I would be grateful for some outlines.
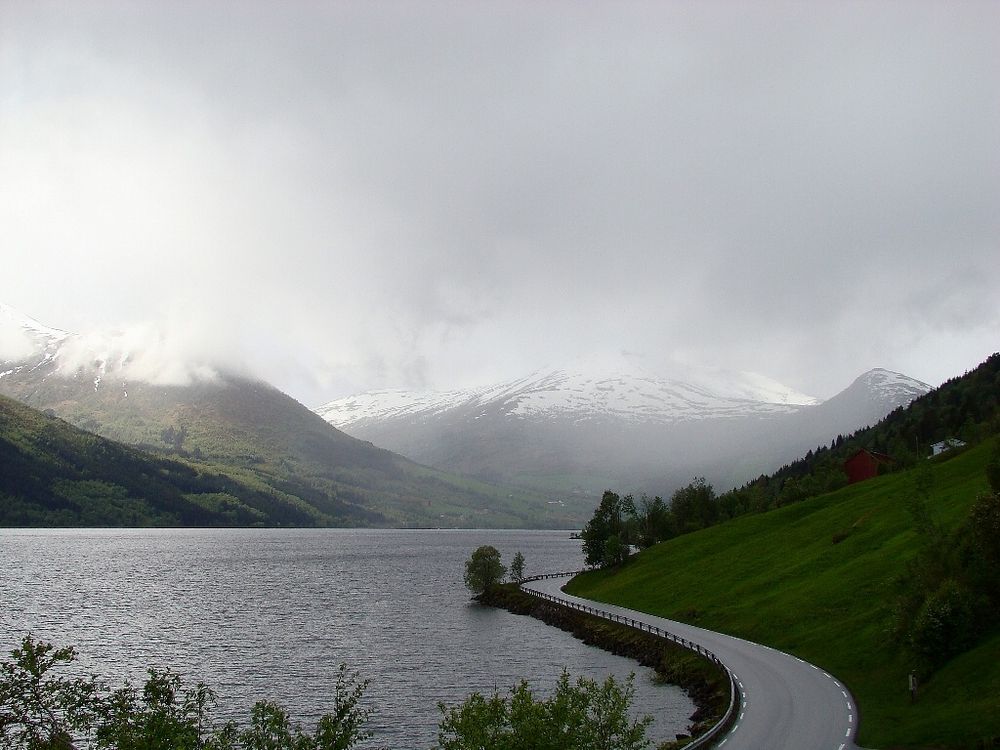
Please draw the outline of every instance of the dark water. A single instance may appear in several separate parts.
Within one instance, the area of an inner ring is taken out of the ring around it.
[[[481,543],[497,546],[507,563],[519,549],[526,557],[526,574],[576,569],[581,561],[579,542],[570,539],[568,532],[356,530],[171,530],[0,530],[0,645],[5,657],[25,633],[79,649],[81,667],[118,685],[125,677],[141,683],[147,666],[169,667],[193,682],[203,680],[219,694],[219,715],[245,719],[253,702],[265,698],[284,704],[306,726],[330,708],[328,700],[341,661],[372,681],[366,695],[373,709],[374,744],[398,748],[429,748],[435,744],[439,701],[455,705],[472,692],[505,691],[523,676],[542,692],[550,689],[563,669],[597,678],[636,672],[638,710],[655,716],[652,734],[662,740],[684,729],[694,706],[677,688],[652,684],[650,670],[581,643],[569,635],[532,619],[473,604],[462,582],[464,562]]]

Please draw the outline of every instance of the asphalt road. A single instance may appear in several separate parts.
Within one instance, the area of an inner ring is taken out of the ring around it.
[[[735,675],[741,690],[742,703],[736,725],[714,745],[727,750],[858,750],[854,743],[859,717],[855,701],[846,687],[837,679],[819,668],[793,656],[759,644],[633,610],[571,596],[561,591],[561,587],[569,580],[567,576],[524,583],[523,587],[626,617],[657,627],[698,644],[714,653]]]

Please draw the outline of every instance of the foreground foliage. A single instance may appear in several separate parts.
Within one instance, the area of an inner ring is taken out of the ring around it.
[[[581,676],[574,684],[564,671],[551,698],[537,698],[523,680],[505,696],[495,693],[489,698],[475,692],[460,706],[450,708],[440,705],[443,716],[439,731],[438,747],[442,750],[637,750],[651,746],[645,732],[652,720],[649,716],[631,720],[629,712],[634,693],[633,677],[622,684],[610,676],[601,684]]]
[[[194,688],[184,688],[181,677],[169,671],[151,670],[142,691],[130,684],[112,691],[95,678],[68,678],[52,673],[77,657],[74,648],[59,648],[33,639],[29,634],[11,654],[13,660],[0,662],[0,746],[30,750],[71,750],[81,741],[98,750],[347,750],[371,735],[363,728],[371,711],[360,703],[367,684],[341,664],[332,701],[333,711],[323,716],[311,734],[294,725],[284,707],[263,700],[254,705],[248,726],[242,727],[232,721],[216,726],[210,718],[216,695],[200,681]]]
[[[97,750],[349,750],[373,735],[364,728],[372,710],[361,703],[368,684],[341,664],[331,701],[333,710],[321,717],[311,733],[294,724],[284,707],[268,700],[254,704],[247,724],[242,726],[233,721],[215,725],[211,715],[217,697],[203,682],[187,688],[178,674],[150,669],[142,690],[128,683],[113,691],[94,677],[68,678],[56,673],[76,658],[75,650],[34,640],[29,634],[11,654],[13,660],[0,662],[0,747],[21,750],[70,750],[83,746]],[[509,698],[496,694],[488,699],[477,693],[455,708],[439,705],[443,715],[437,740],[440,750],[636,750],[650,746],[645,734],[652,718],[630,719],[634,690],[632,677],[624,685],[609,677],[603,684],[581,677],[574,684],[564,672],[551,698],[537,698],[524,681],[511,690]]]

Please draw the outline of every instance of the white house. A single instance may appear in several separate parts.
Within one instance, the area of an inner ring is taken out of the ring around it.
[[[955,438],[948,438],[948,439],[935,443],[931,445],[932,455],[931,457],[936,456],[946,451],[957,448],[963,447],[967,444],[963,441]]]

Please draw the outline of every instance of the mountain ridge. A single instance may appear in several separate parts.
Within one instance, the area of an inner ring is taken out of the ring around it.
[[[626,363],[590,372],[554,368],[478,389],[417,393],[396,389],[367,392],[324,404],[315,411],[342,430],[425,463],[469,475],[535,487],[553,487],[551,477],[567,479],[555,487],[601,492],[601,484],[662,493],[698,474],[734,486],[839,435],[875,422],[893,409],[930,390],[930,385],[879,367],[862,374],[843,391],[822,402],[761,375],[688,367],[687,375],[704,377],[705,383],[654,374]]]
[[[820,401],[758,374],[714,370],[716,383],[708,385],[659,375],[636,367],[590,371],[568,368],[537,370],[523,377],[483,387],[448,391],[412,391],[404,389],[387,389],[366,392],[331,401],[316,408],[316,412],[341,429],[355,425],[400,418],[423,419],[453,409],[468,409],[481,406],[515,417],[544,418],[566,416],[572,419],[626,418],[636,421],[669,422],[703,418],[717,412],[739,415],[780,411]]]

